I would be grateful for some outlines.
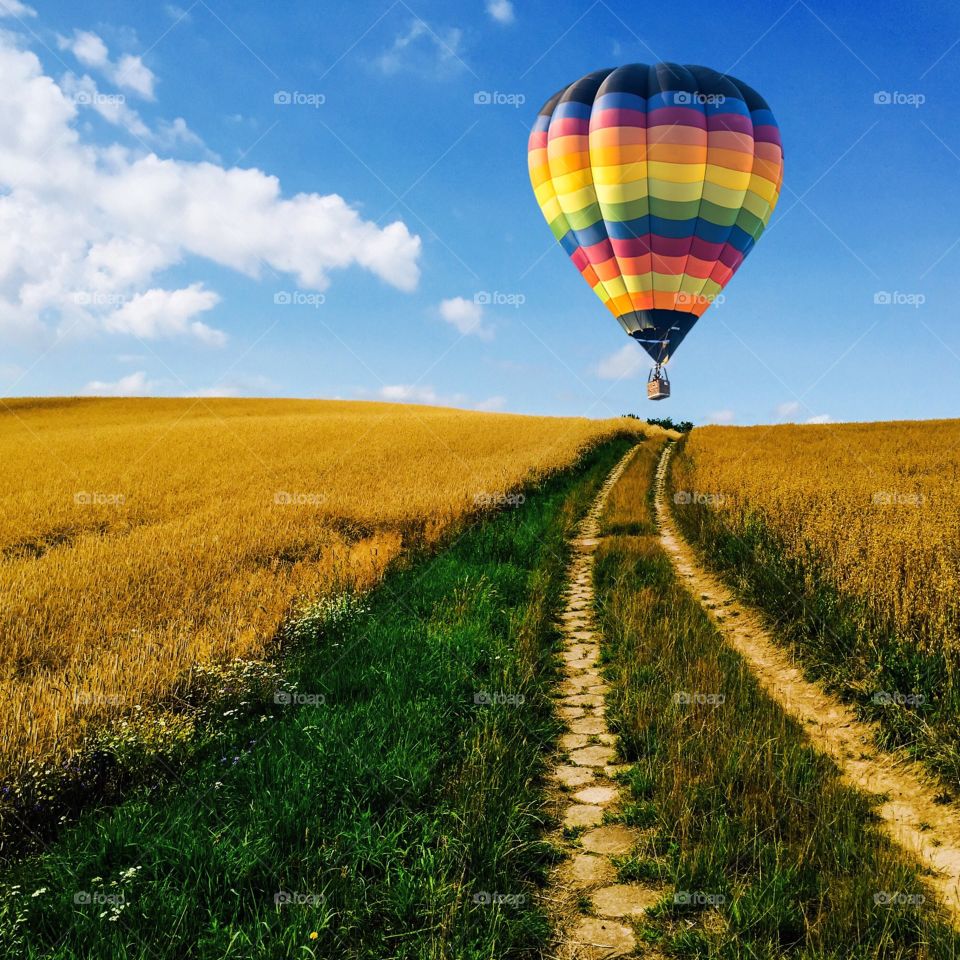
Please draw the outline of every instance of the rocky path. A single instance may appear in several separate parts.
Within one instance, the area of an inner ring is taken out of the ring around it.
[[[633,450],[614,468],[577,531],[562,622],[564,635],[563,678],[559,688],[558,710],[567,727],[560,740],[561,758],[553,769],[551,797],[564,826],[550,838],[567,856],[554,871],[544,897],[559,932],[554,954],[557,960],[592,960],[633,955],[638,947],[630,921],[662,897],[662,889],[635,883],[618,883],[614,858],[628,855],[639,837],[639,831],[614,822],[620,805],[620,786],[614,779],[622,767],[615,763],[615,739],[608,727],[604,711],[605,684],[599,667],[600,639],[594,618],[593,561],[599,539],[600,519],[608,494],[632,458]]]

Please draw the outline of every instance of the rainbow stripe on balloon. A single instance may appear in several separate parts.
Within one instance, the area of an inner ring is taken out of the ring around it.
[[[783,173],[782,145],[776,119],[761,96],[739,80],[704,67],[661,63],[655,65],[635,64],[590,73],[552,96],[541,110],[528,141],[528,163],[536,199],[552,231],[598,297],[657,362],[666,362],[698,319],[730,280],[765,228],[779,195]]]

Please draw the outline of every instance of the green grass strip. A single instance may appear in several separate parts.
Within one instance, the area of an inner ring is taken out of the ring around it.
[[[277,705],[270,716],[240,721],[232,747],[201,758],[177,784],[133,794],[114,808],[88,812],[46,854],[6,871],[0,887],[0,957],[120,960],[327,957],[350,958],[499,958],[537,955],[550,931],[531,894],[545,873],[550,851],[542,842],[541,783],[543,757],[558,732],[549,695],[555,672],[553,651],[570,534],[611,468],[630,446],[625,438],[593,451],[579,467],[527,491],[525,504],[478,521],[444,551],[390,575],[356,616],[345,618],[335,630],[319,629],[284,667],[295,701]]]
[[[808,746],[799,725],[762,691],[746,664],[723,640],[698,602],[684,589],[655,536],[609,537],[598,550],[596,574],[611,691],[609,707],[624,759],[634,765],[626,778],[633,796],[628,819],[643,829],[637,849],[621,863],[621,879],[662,883],[664,900],[644,922],[643,937],[668,956],[707,958],[844,958],[956,958],[960,941],[942,921],[919,869],[880,833],[867,796],[844,785],[831,762]]]

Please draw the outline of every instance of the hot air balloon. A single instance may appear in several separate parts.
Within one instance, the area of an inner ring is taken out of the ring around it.
[[[703,313],[725,287],[763,231],[779,196],[783,170],[782,146],[776,120],[764,99],[742,81],[701,66],[660,63],[627,65],[588,74],[551,96],[539,113],[528,142],[529,173],[537,201],[553,233],[592,289],[629,334],[643,346],[655,364],[648,380],[648,398],[658,400],[670,395],[666,364]]]

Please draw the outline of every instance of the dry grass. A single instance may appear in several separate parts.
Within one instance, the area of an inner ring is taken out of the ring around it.
[[[960,420],[926,422],[696,429],[673,469],[673,490],[694,494],[718,510],[725,524],[737,535],[758,524],[774,535],[789,557],[814,570],[843,595],[861,601],[879,627],[890,626],[924,652],[942,651],[945,645],[960,654]]]
[[[653,485],[657,466],[662,450],[662,443],[639,444],[620,479],[609,493],[602,517],[600,531],[602,536],[648,534],[654,532],[655,526],[653,503]]]
[[[373,584],[397,555],[410,546],[430,545],[481,506],[495,505],[524,482],[570,464],[584,448],[618,432],[641,430],[633,421],[517,417],[371,403],[262,400],[50,400],[6,400],[0,407],[0,697],[8,707],[0,718],[0,773],[27,758],[45,757],[74,745],[89,725],[169,692],[177,678],[195,663],[262,655],[299,599]]]

